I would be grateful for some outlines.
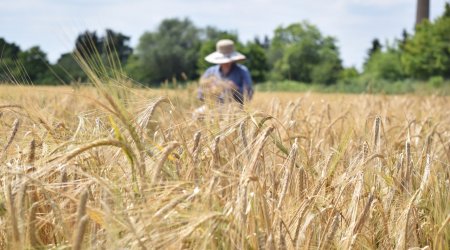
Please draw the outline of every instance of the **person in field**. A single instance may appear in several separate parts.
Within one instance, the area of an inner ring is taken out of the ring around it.
[[[252,99],[254,91],[253,89],[251,76],[247,67],[239,63],[247,58],[243,55],[235,50],[234,41],[227,39],[217,41],[216,46],[216,51],[205,57],[205,60],[210,63],[215,64],[207,69],[201,77],[200,82],[200,87],[198,91],[198,97],[201,101],[205,101],[205,95],[217,100],[221,103],[231,101],[235,101],[241,105],[243,105],[245,101],[249,101]]]

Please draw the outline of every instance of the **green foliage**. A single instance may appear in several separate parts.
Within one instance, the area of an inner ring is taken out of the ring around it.
[[[104,60],[110,63],[117,61],[122,65],[126,65],[128,58],[132,55],[133,49],[129,45],[130,37],[126,36],[121,33],[115,32],[111,29],[107,29],[106,34],[102,41],[103,43],[103,53]]]
[[[383,47],[380,42],[377,38],[376,38],[372,40],[372,43],[371,48],[368,49],[367,54],[367,58],[366,58],[364,63],[364,67],[366,67],[367,63],[371,60],[373,55],[376,53],[381,52]]]
[[[359,74],[358,70],[354,67],[348,67],[350,68],[345,68],[340,72],[339,76],[339,80],[340,82],[349,83],[354,79],[356,79],[359,75]]]
[[[372,78],[377,80],[382,79],[392,81],[396,81],[404,78],[404,74],[401,62],[401,56],[399,51],[393,49],[389,49],[385,52],[380,51],[373,53],[370,59],[366,64],[364,70],[364,74],[369,76]]]
[[[75,59],[73,53],[66,53],[62,55],[54,66],[54,72],[63,83],[70,83],[77,82],[79,83],[88,81],[87,80],[87,76],[86,74],[81,68]]]
[[[306,22],[292,24],[285,28],[280,27],[275,30],[274,35],[269,53],[269,61],[273,69],[272,79],[289,79],[308,83],[315,82],[329,84],[337,80],[339,72],[342,68],[338,49],[335,43],[335,39],[331,37],[323,37],[319,30],[314,26]]]
[[[18,64],[18,58],[21,51],[20,47],[13,43],[9,43],[4,39],[0,37],[0,82],[14,82],[14,76],[20,76],[21,68],[17,66]]]
[[[444,78],[441,76],[434,76],[429,79],[429,84],[432,84],[430,85],[436,88],[440,88],[443,84],[444,82]]]
[[[284,81],[276,81],[278,82],[270,81],[259,84],[255,86],[256,91],[261,91],[265,92],[266,91],[270,92],[274,91],[291,92],[305,92],[313,90],[318,90],[315,88],[319,85],[313,85],[295,81],[291,81],[288,80]]]
[[[432,76],[439,75],[449,79],[450,75],[450,18],[444,15],[432,23],[425,21],[422,22],[417,26],[415,35],[407,41],[404,47],[404,51],[401,58],[405,69],[405,72],[412,77],[420,79],[427,79]]]
[[[444,14],[432,22],[426,20],[417,25],[414,33],[410,34],[404,29],[400,39],[395,39],[394,46],[382,45],[378,39],[374,39],[368,51],[361,75],[354,67],[343,69],[336,41],[333,37],[323,35],[317,27],[305,21],[278,27],[274,32],[272,40],[265,36],[262,42],[258,37],[244,45],[235,32],[225,31],[212,27],[198,28],[188,19],[163,19],[156,31],[143,33],[135,52],[129,45],[130,37],[118,32],[108,29],[103,37],[98,35],[95,31],[86,31],[78,35],[73,50],[61,55],[56,64],[50,65],[46,54],[37,46],[23,51],[15,44],[0,38],[0,82],[25,82],[39,84],[82,82],[89,80],[75,59],[74,55],[87,61],[92,69],[116,76],[127,73],[131,78],[143,83],[158,86],[164,81],[193,80],[198,78],[210,64],[203,59],[215,50],[216,42],[221,39],[232,39],[235,43],[236,49],[246,55],[247,60],[241,62],[249,68],[253,80],[259,84],[269,79],[284,83],[275,85],[287,89],[297,89],[291,86],[300,82],[306,84],[314,83],[313,88],[350,92],[376,92],[383,91],[395,93],[425,88],[446,88],[450,74],[450,3],[446,3]],[[427,79],[429,84],[409,84],[407,79],[414,81]],[[259,88],[266,88],[273,85],[265,83]]]
[[[45,83],[44,80],[52,79],[51,74],[49,69],[50,65],[46,53],[41,50],[37,45],[33,47],[20,53],[19,54],[19,61],[22,65],[26,73],[26,77],[30,83]]]
[[[450,3],[446,2],[448,3],[445,3],[445,10],[443,16],[445,18],[450,18]]]
[[[244,63],[250,69],[251,76],[254,82],[261,82],[265,80],[269,67],[267,59],[266,52],[262,45],[255,42],[248,42],[242,52],[246,55],[247,59]]]
[[[198,56],[198,52],[200,47],[199,31],[189,19],[180,20],[176,19],[166,19],[160,24],[156,32],[146,32],[141,37],[137,49],[137,61],[135,61],[127,67],[127,71],[131,76],[139,81],[152,84],[157,84],[165,80],[174,78],[181,79],[186,77],[191,79],[197,76],[197,68],[196,64]]]
[[[382,79],[374,80],[362,75],[347,81],[348,82],[341,81],[336,84],[331,85],[321,84],[311,84],[293,81],[282,81],[276,82],[270,81],[255,85],[256,91],[269,92],[273,91],[294,92],[304,92],[339,93],[359,93],[382,94],[396,94],[394,95],[411,93],[420,94],[429,94],[450,95],[450,81],[444,81],[437,85],[432,83],[441,81],[443,78],[432,80],[427,84],[422,81],[410,80],[390,81]]]
[[[0,82],[7,82],[34,83],[38,84],[47,83],[54,80],[50,70],[50,64],[45,53],[37,46],[31,47],[30,49],[23,51],[18,46],[13,43],[9,43],[0,37],[0,49],[1,53],[0,60]]]
[[[83,33],[79,34],[75,42],[75,53],[78,53],[83,60],[87,61],[91,61],[102,54],[103,48],[103,44],[102,39],[98,36],[97,35],[95,31],[91,32],[90,31],[86,31]]]
[[[5,39],[1,38],[0,39],[0,58],[2,59],[6,58],[17,59],[20,52],[20,47],[13,43],[8,43]]]

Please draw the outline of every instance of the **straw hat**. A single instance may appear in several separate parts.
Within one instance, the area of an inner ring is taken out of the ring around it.
[[[224,64],[226,63],[238,61],[246,59],[246,57],[242,54],[236,51],[235,50],[234,43],[232,40],[226,39],[222,39],[224,40],[219,40],[216,45],[216,51],[212,53],[205,57],[205,61],[215,64]]]

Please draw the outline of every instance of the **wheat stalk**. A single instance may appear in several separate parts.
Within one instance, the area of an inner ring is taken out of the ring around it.
[[[179,143],[177,142],[172,142],[163,149],[162,154],[159,159],[156,165],[153,170],[153,175],[151,181],[152,184],[157,184],[157,183],[159,180],[159,176],[162,168],[168,157],[173,150],[179,146]]]
[[[12,143],[17,133],[18,129],[20,125],[20,120],[16,118],[13,124],[12,129],[8,138],[7,142],[3,148],[3,150],[0,156],[0,159],[2,159],[9,147]]]

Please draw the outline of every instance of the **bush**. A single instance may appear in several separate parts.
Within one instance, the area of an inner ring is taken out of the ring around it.
[[[431,86],[435,88],[440,88],[444,82],[444,78],[441,76],[434,76],[430,78],[429,81],[428,81]]]

